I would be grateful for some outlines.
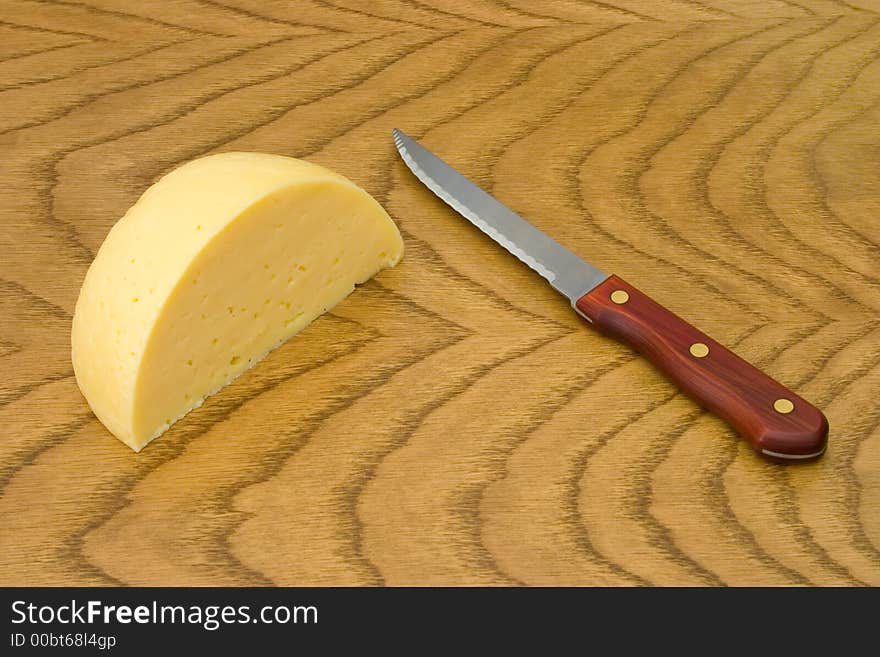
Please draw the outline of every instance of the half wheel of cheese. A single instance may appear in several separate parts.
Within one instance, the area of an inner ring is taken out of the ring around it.
[[[235,152],[205,157],[183,165],[155,183],[110,231],[87,273],[76,305],[72,330],[72,360],[78,385],[97,417],[118,438],[137,452],[172,424],[336,304],[381,269],[397,264],[404,246],[398,228],[376,200],[349,180],[316,164],[276,155]]]

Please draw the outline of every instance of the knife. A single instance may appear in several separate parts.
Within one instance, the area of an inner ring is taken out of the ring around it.
[[[697,329],[616,275],[607,275],[560,244],[515,213],[400,130],[393,129],[394,142],[403,160],[415,176],[443,201],[548,281],[554,288],[568,298],[574,310],[597,329],[641,353],[694,400],[726,421],[744,437],[757,452],[776,462],[806,461],[823,455],[827,445],[828,423],[822,412],[805,400]]]

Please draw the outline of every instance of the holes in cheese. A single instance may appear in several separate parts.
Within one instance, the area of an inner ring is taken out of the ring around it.
[[[72,331],[72,360],[78,385],[96,415],[114,435],[137,452],[191,410],[347,296],[360,283],[399,261],[403,251],[402,239],[393,221],[370,195],[345,178],[320,166],[287,157],[255,153],[225,153],[195,160],[176,169],[154,184],[110,231],[87,272],[75,309]]]

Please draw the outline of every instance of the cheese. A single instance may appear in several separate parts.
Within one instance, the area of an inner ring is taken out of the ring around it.
[[[275,155],[237,152],[203,157],[179,167],[151,186],[110,231],[87,272],[75,309],[72,330],[72,362],[79,387],[97,417],[117,437],[137,452],[202,402],[351,293],[356,285],[398,262],[404,249],[401,237],[391,218],[370,195],[342,176],[309,162]]]

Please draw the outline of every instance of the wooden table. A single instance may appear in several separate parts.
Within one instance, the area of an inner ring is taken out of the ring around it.
[[[880,3],[874,0],[586,2],[345,0],[272,3],[245,0],[153,2],[5,0],[0,5],[0,311],[0,465],[0,584],[289,585],[639,585],[880,585],[880,177]],[[138,455],[113,438],[93,416],[77,388],[69,357],[70,318],[85,271],[110,227],[158,176],[199,155],[230,150],[264,151],[306,158],[341,172],[375,195],[399,224],[408,249],[403,263],[372,281]],[[828,453],[819,462],[788,468],[763,461],[722,422],[696,407],[635,354],[589,329],[548,285],[424,190],[398,160],[389,135],[395,125],[411,133],[543,229],[605,270],[617,273],[823,408],[832,426]]]

